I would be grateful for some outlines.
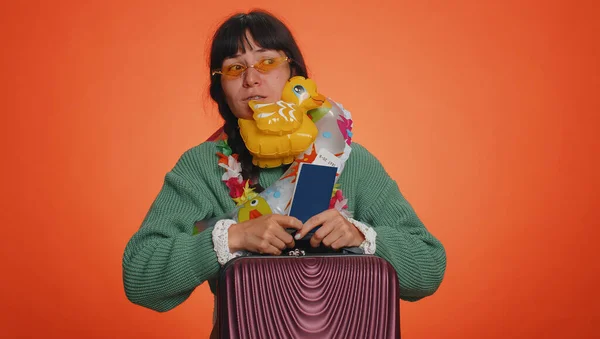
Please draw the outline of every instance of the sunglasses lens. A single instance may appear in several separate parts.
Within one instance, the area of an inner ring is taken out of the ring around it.
[[[268,72],[276,68],[282,64],[285,60],[285,58],[270,58],[264,59],[257,63],[254,67],[260,71],[264,72]]]
[[[267,58],[262,60],[258,62],[254,65],[252,67],[261,72],[266,73],[271,71],[288,61],[287,57],[279,57],[277,58]],[[222,69],[221,74],[222,74],[228,77],[238,77],[244,73],[248,68],[242,64],[232,64]]]
[[[222,72],[225,75],[233,77],[236,77],[242,74],[246,69],[247,68],[243,65],[239,64],[234,64],[224,68]]]

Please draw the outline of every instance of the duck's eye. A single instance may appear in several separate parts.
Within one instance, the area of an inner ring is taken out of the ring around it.
[[[300,85],[297,85],[293,87],[293,91],[297,94],[299,95],[305,93],[306,91],[304,87]]]
[[[255,207],[257,206],[259,202],[258,199],[255,199],[250,202],[250,206]]]

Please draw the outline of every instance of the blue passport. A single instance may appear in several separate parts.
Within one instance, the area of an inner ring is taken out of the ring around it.
[[[306,163],[300,163],[298,172],[296,184],[292,199],[289,215],[298,218],[303,224],[313,216],[318,214],[328,209],[331,199],[336,177],[337,167],[324,166]],[[313,234],[319,227],[315,227],[309,234]]]

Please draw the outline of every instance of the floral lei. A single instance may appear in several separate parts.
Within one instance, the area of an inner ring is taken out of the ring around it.
[[[229,189],[229,194],[235,203],[239,206],[252,199],[258,195],[250,185],[249,179],[244,179],[241,173],[242,169],[241,164],[238,159],[238,154],[234,154],[226,139],[216,141],[218,150],[217,155],[219,158],[218,165],[226,170],[221,179]],[[341,212],[347,212],[347,203],[348,199],[344,198],[343,193],[338,184],[335,184],[329,206],[329,209],[335,209]]]

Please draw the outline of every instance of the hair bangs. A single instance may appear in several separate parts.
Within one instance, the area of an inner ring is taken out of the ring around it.
[[[246,53],[246,47],[250,45],[250,37],[258,47],[256,48],[279,50],[283,51],[288,57],[295,59],[293,54],[300,54],[292,51],[296,47],[294,40],[289,31],[281,22],[269,17],[265,17],[264,13],[256,12],[237,15],[231,18],[217,31],[213,39],[213,45],[211,49],[211,60],[210,69],[220,68],[225,59],[235,56],[239,52]]]

